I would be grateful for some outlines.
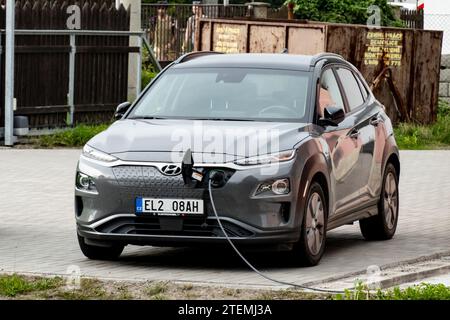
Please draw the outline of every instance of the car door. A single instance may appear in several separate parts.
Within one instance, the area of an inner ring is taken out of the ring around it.
[[[347,102],[340,83],[332,66],[329,66],[323,69],[320,79],[317,98],[317,117],[322,118],[324,109],[328,106],[333,106],[344,109],[346,116],[344,120],[336,126],[326,126],[321,134],[328,146],[331,166],[330,180],[332,191],[330,193],[333,198],[331,202],[330,215],[339,214],[358,201],[359,193],[359,186],[356,182],[359,178],[360,171],[358,167],[361,142],[358,138],[358,134],[354,135],[355,125],[355,117],[348,113]]]
[[[380,130],[383,124],[379,114],[380,110],[375,100],[371,100],[366,88],[363,83],[358,74],[349,68],[341,66],[336,68],[336,72],[339,79],[347,101],[348,115],[352,119],[353,125],[352,130],[352,135],[356,142],[360,147],[358,158],[355,168],[355,172],[357,172],[357,178],[353,181],[358,191],[358,200],[352,205],[354,210],[369,205],[376,200],[379,190],[381,174],[381,165],[385,139],[380,135],[384,135],[384,130]]]

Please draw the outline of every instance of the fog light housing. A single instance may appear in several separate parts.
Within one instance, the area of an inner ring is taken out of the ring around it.
[[[274,181],[272,185],[272,192],[278,195],[287,194],[290,192],[290,188],[289,181],[288,179],[281,179]]]
[[[259,185],[255,193],[255,195],[257,195],[268,192],[278,195],[284,195],[289,193],[290,191],[290,183],[288,178],[283,178],[285,179],[279,179],[272,181],[268,181],[263,183]]]
[[[92,177],[80,172],[77,173],[76,182],[76,187],[81,190],[90,191],[96,191],[96,187]]]

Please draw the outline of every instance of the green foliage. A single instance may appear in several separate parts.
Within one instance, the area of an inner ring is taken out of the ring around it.
[[[145,69],[142,70],[141,79],[141,86],[143,90],[152,80],[157,74],[156,72],[151,70]]]
[[[36,142],[39,147],[78,147],[82,146],[88,142],[92,137],[108,128],[109,124],[103,124],[99,125],[79,125],[73,128],[67,129],[62,130],[53,134],[49,135],[40,136]]]
[[[167,283],[163,282],[157,282],[152,284],[146,289],[146,291],[147,295],[151,297],[158,297],[162,295],[166,292],[167,288]],[[158,300],[158,298],[155,299]]]
[[[0,276],[0,296],[13,297],[23,294],[31,292],[49,290],[61,286],[62,282],[62,278],[47,278],[31,279],[27,279],[19,275],[14,274],[12,275],[4,275]]]
[[[372,5],[375,5],[379,7],[381,11],[381,22],[382,26],[403,26],[402,22],[395,18],[393,8],[387,4],[387,0],[287,0],[286,3],[295,3],[294,12],[297,18],[325,22],[357,24],[366,24],[367,20],[370,15],[367,11],[367,8]]]
[[[378,290],[375,292],[371,291],[363,284],[360,283],[356,285],[354,290],[345,290],[345,294],[339,294],[334,297],[335,300],[450,300],[450,288],[442,284],[430,284],[424,283],[401,289],[397,287],[393,289],[385,290]]]
[[[439,103],[437,119],[436,123],[426,126],[408,123],[400,123],[394,130],[397,143],[400,149],[409,149],[413,150],[424,149],[450,148],[450,108],[447,102],[442,101]]]
[[[141,89],[144,89],[158,73],[155,68],[155,67],[152,63],[150,58],[150,54],[148,50],[144,49],[142,52],[142,60],[141,85]]]

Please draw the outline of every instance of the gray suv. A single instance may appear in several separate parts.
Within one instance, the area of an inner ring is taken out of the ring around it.
[[[75,209],[79,246],[86,257],[93,259],[118,259],[125,245],[184,246],[225,243],[226,238],[213,211],[212,199],[227,236],[240,247],[258,246],[266,250],[272,249],[287,250],[292,260],[305,265],[317,265],[324,252],[327,231],[358,220],[364,238],[371,240],[392,239],[397,226],[399,205],[398,186],[400,168],[399,155],[391,122],[358,70],[340,56],[326,53],[313,56],[278,54],[221,54],[213,52],[197,52],[183,56],[168,66],[158,75],[133,104],[123,102],[116,110],[116,122],[85,145],[77,167],[75,186]]]

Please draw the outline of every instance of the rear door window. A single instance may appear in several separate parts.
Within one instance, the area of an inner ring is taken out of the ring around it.
[[[345,94],[347,98],[349,110],[351,111],[359,107],[364,103],[364,99],[359,85],[352,71],[348,69],[344,68],[336,68],[337,73],[341,81]]]
[[[338,83],[332,69],[328,67],[322,74],[320,80],[319,95],[318,112],[319,118],[324,116],[324,111],[326,107],[332,106],[344,109],[345,111],[343,99],[340,91]]]

